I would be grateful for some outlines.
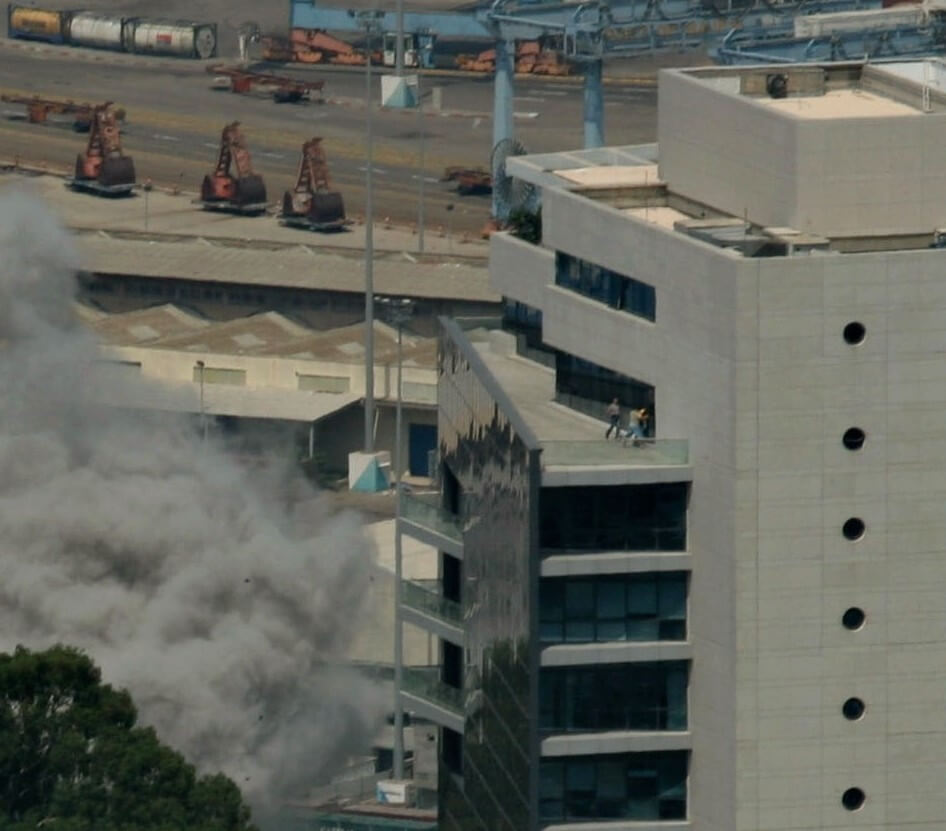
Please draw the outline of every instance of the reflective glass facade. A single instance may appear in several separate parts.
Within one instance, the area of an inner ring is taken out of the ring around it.
[[[539,595],[539,631],[542,643],[581,643],[611,641],[679,641],[687,638],[687,575],[682,572],[652,572],[594,577],[548,578],[541,579]]]
[[[662,820],[685,819],[688,751],[664,751],[658,752],[543,760],[540,769],[540,816],[546,822],[601,819]]]
[[[656,294],[653,286],[603,267],[559,252],[556,256],[556,284],[603,303],[614,309],[621,310],[653,322],[656,314]]]
[[[684,551],[686,547],[688,484],[683,482],[640,485],[556,487],[542,489],[540,504],[540,545],[545,550],[572,551]]]
[[[439,353],[439,453],[445,472],[445,490],[460,494],[448,507],[458,512],[464,528],[463,583],[461,588],[467,646],[462,680],[466,725],[459,754],[459,769],[441,774],[440,827],[446,831],[525,831],[536,826],[538,743],[535,690],[538,682],[538,647],[530,638],[537,614],[538,572],[536,551],[537,499],[540,476],[538,449],[525,433],[503,391],[494,385],[471,345],[453,324],[444,324]]]
[[[540,729],[547,733],[596,731],[601,730],[685,730],[687,725],[687,695],[688,667],[686,662],[669,661],[605,665],[543,668],[540,673],[539,691],[540,713]]]

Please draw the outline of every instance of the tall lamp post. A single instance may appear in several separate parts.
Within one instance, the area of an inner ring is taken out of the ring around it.
[[[425,188],[425,126],[423,108],[422,77],[419,65],[418,67],[417,78],[417,111],[419,142],[419,190],[418,213],[418,249],[420,254],[424,253],[424,231],[425,221],[424,210]]]
[[[379,28],[383,11],[373,10],[353,12],[365,30],[366,44],[365,52],[366,66],[365,82],[366,110],[366,186],[365,209],[365,397],[364,453],[374,453],[374,337],[373,327],[374,319],[373,298],[373,152],[372,93],[372,71],[371,56],[372,36]]]
[[[403,643],[401,613],[402,581],[402,552],[400,523],[402,502],[402,365],[402,339],[403,327],[411,318],[413,311],[413,301],[407,298],[378,297],[377,302],[384,309],[385,317],[397,330],[396,422],[395,431],[395,493],[396,497],[395,512],[395,632],[394,655],[395,677],[394,681],[395,707],[393,763],[395,779],[404,779],[403,713],[400,696],[403,678]]]
[[[204,377],[205,363],[202,359],[195,362],[198,371],[199,379],[199,410],[202,436],[202,440],[206,442],[207,434],[207,427],[204,400]]]

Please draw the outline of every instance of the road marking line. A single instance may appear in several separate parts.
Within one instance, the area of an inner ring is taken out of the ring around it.
[[[387,175],[387,171],[376,167],[372,167],[372,173],[379,175]],[[360,166],[358,169],[362,171],[367,172],[367,166]]]
[[[544,102],[546,99],[541,97],[525,96],[515,96],[513,100],[518,101]]]
[[[572,90],[541,89],[542,95],[562,96],[566,96],[572,93]]]
[[[430,183],[439,183],[441,180],[431,177],[424,177],[424,181]],[[411,176],[411,180],[418,180],[422,177],[416,174]]]
[[[153,138],[165,141],[178,142],[182,140],[178,137],[172,136],[164,134],[153,134]]]
[[[270,152],[258,152],[257,155],[265,157],[272,158],[281,159],[285,156],[282,154]]]

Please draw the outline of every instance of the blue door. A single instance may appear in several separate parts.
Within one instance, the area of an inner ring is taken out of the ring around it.
[[[437,425],[417,424],[409,424],[409,473],[414,476],[428,476],[428,453],[437,448]]]

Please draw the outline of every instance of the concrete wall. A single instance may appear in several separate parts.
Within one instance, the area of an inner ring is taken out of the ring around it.
[[[689,438],[694,477],[690,509],[690,552],[693,564],[690,606],[690,636],[694,647],[690,694],[690,725],[693,747],[690,781],[690,816],[693,827],[705,831],[733,831],[735,820],[735,647],[732,574],[735,537],[735,418],[732,380],[735,363],[736,298],[739,273],[747,266],[737,257],[693,240],[629,218],[613,208],[559,190],[543,193],[544,244],[656,286],[656,322],[650,322],[548,284],[542,293],[543,336],[547,343],[656,386],[657,438]],[[519,273],[538,281],[548,253],[537,251],[535,268],[523,267]]]
[[[946,113],[924,113],[858,118],[807,118],[774,110],[760,99],[745,96],[677,70],[660,72],[658,127],[660,177],[673,191],[762,226],[787,226],[828,236],[924,232],[946,225],[946,176],[939,162],[940,148],[946,144]]]
[[[946,740],[946,566],[941,554],[946,547],[946,351],[944,262],[938,250],[756,262],[757,272],[741,280],[739,330],[742,347],[736,376],[738,497],[737,522],[738,763],[739,831],[786,831],[803,828],[882,828],[941,829],[946,811],[946,761],[941,750]],[[855,814],[841,807],[841,793],[856,785],[866,791],[867,803]],[[845,324],[856,319],[866,325],[867,338],[859,347],[846,344],[841,334]],[[862,630],[850,631],[841,626],[841,615],[850,606],[862,607],[868,617]],[[868,529],[860,541],[845,540],[840,528],[848,517],[862,517]],[[862,697],[868,709],[860,721],[847,721],[840,709],[850,696]],[[868,434],[863,450],[844,449],[841,436],[852,425]]]
[[[660,72],[658,94],[660,102],[658,113],[659,173],[671,190],[738,217],[746,215],[754,222],[764,225],[797,227],[798,216],[795,193],[797,156],[796,135],[791,121],[756,101],[721,90],[683,73]]]
[[[194,383],[194,369],[197,359],[204,360],[206,367],[246,370],[246,388],[269,388],[294,391],[299,389],[299,375],[322,375],[349,379],[349,392],[364,394],[365,382],[364,364],[298,359],[281,357],[204,353],[140,347],[103,347],[103,354],[111,359],[141,363],[140,377],[171,383]],[[404,400],[426,405],[436,401],[436,370],[432,367],[414,367],[404,364],[402,372],[403,385],[416,384],[426,385],[425,395],[412,399],[405,392]],[[396,363],[376,362],[374,369],[375,394],[379,397],[396,398]]]
[[[555,282],[555,264],[554,251],[521,240],[507,233],[491,234],[490,243],[490,286],[505,296],[510,297],[535,308],[542,308],[544,287]]]

